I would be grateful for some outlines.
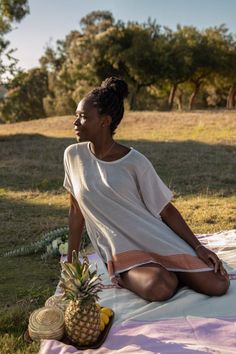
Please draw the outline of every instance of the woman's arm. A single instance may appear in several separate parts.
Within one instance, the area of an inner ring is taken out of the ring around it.
[[[173,205],[172,203],[168,203],[164,209],[162,210],[160,214],[163,221],[177,234],[184,240],[194,249],[197,249],[195,248],[201,245],[201,244],[191,230],[179,212]]]
[[[79,250],[84,223],[85,223],[84,218],[82,214],[79,206],[75,198],[70,194],[70,199],[69,220],[69,231],[68,254],[67,258],[68,262],[72,262],[72,250],[76,250],[77,253]]]
[[[210,267],[214,266],[214,272],[220,271],[221,275],[226,275],[226,272],[223,266],[221,261],[216,254],[202,245],[197,238],[193,233],[177,209],[169,202],[163,210],[162,210],[160,214],[163,220],[177,235],[188,243],[196,252],[199,258],[200,258]]]

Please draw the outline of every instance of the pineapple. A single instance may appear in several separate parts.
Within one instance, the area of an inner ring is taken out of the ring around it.
[[[60,286],[63,288],[64,292],[63,299],[70,300],[65,312],[65,328],[68,338],[77,345],[90,345],[96,341],[101,332],[100,329],[100,311],[96,305],[96,301],[99,299],[98,294],[100,290],[98,287],[100,283],[100,276],[97,275],[97,270],[91,272],[90,270],[91,266],[86,256],[83,257],[83,263],[80,262],[75,251],[72,252],[72,263],[67,263],[69,262],[62,263],[62,273]]]

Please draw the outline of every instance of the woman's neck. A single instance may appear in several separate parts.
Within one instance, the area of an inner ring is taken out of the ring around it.
[[[97,158],[101,159],[108,156],[112,151],[116,143],[115,142],[112,138],[113,137],[111,137],[106,140],[101,140],[97,142],[91,142],[90,147],[91,151]]]

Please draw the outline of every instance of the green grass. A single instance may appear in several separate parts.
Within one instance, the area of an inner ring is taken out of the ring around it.
[[[123,144],[134,147],[145,154],[153,163],[159,175],[174,192],[174,203],[195,233],[207,233],[236,228],[235,216],[236,188],[235,169],[236,153],[235,145],[236,129],[236,112],[209,112],[179,113],[145,112],[128,113],[117,132],[116,138]],[[62,187],[63,179],[63,152],[66,146],[75,142],[72,125],[73,117],[55,117],[7,125],[0,125],[1,158],[0,163],[0,222],[1,226],[0,253],[39,239],[41,234],[67,224],[68,206],[68,196]],[[38,344],[28,345],[22,340],[22,334],[26,328],[29,315],[32,310],[43,305],[46,299],[53,294],[58,280],[60,267],[57,259],[42,261],[38,254],[26,257],[2,258],[0,265],[0,346],[3,353],[38,353]]]

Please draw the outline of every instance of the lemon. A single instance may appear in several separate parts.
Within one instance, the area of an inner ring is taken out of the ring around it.
[[[101,310],[101,313],[105,313],[108,317],[111,317],[113,313],[112,309],[110,308],[103,307]]]
[[[100,313],[100,317],[101,321],[102,321],[106,324],[108,324],[109,320],[109,318],[105,313],[101,312]]]
[[[105,327],[105,323],[101,320],[100,327],[100,331],[103,331]]]

